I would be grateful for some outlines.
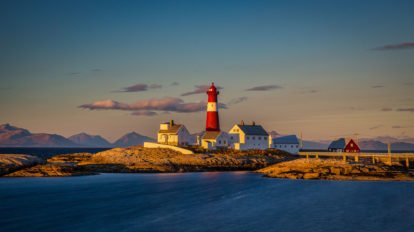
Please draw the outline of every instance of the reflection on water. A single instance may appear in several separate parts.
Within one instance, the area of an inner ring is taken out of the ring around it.
[[[323,181],[297,181],[262,178],[260,175],[246,172],[233,172],[229,173],[212,172],[208,173],[150,174],[105,174],[94,176],[59,178],[0,178],[0,231],[302,231],[411,231],[414,226],[414,183],[406,182],[345,182]]]

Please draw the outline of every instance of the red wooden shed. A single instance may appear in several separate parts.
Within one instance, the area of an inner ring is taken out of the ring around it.
[[[360,151],[360,150],[359,146],[355,143],[353,139],[350,139],[345,148],[345,152],[355,153],[359,153]]]

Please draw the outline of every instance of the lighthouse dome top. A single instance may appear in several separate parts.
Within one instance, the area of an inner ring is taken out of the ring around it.
[[[209,86],[208,92],[216,92],[217,90],[217,89],[214,84],[214,83],[213,81],[210,87]]]

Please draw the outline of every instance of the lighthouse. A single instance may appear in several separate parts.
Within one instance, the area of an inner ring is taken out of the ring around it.
[[[219,93],[214,85],[214,83],[212,83],[210,87],[206,93],[207,93],[208,97],[207,110],[206,127],[206,131],[220,131],[219,119],[217,103],[217,97]]]

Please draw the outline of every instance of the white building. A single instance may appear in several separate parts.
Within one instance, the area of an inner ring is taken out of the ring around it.
[[[259,149],[264,150],[269,148],[271,141],[269,134],[265,131],[263,127],[259,125],[256,125],[253,121],[252,125],[245,125],[242,120],[241,124],[237,124],[232,127],[229,132],[229,141],[232,146],[235,150],[240,150]]]
[[[229,147],[229,137],[227,133],[226,132],[218,131],[207,131],[202,135],[201,140],[201,146],[205,149],[211,150],[220,149],[224,149]]]
[[[160,126],[160,130],[158,131],[157,140],[158,143],[163,144],[178,146],[186,146],[193,143],[193,137],[189,132],[185,126],[181,124],[175,124],[173,120],[169,121],[171,122],[161,123]]]
[[[278,149],[281,150],[288,152],[292,154],[296,154],[299,152],[300,148],[299,141],[296,135],[287,135],[289,136],[285,136],[274,138],[272,140],[272,148]]]

